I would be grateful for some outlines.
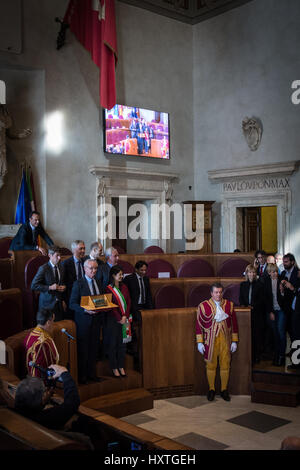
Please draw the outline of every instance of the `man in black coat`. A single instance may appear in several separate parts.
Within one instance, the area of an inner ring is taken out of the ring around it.
[[[129,275],[125,277],[123,282],[127,285],[130,294],[131,300],[131,312],[133,316],[133,320],[140,321],[140,310],[146,309],[150,309],[154,308],[151,294],[149,278],[146,275],[148,264],[144,261],[141,260],[136,263],[135,268],[135,273]]]
[[[284,311],[285,297],[283,294],[283,289],[281,285],[281,282],[278,276],[278,268],[276,264],[269,264],[267,270],[270,276],[265,280],[264,287],[264,293],[268,324],[270,329],[273,333],[274,343],[274,350],[273,365],[280,366],[285,365],[286,334],[286,316]]]
[[[71,244],[71,248],[73,255],[69,258],[65,259],[62,264],[64,269],[65,277],[66,291],[66,295],[65,295],[68,308],[68,317],[73,320],[73,313],[70,308],[69,303],[70,298],[73,285],[76,280],[81,279],[84,275],[84,270],[83,265],[85,257],[85,245],[84,241],[80,240],[76,240]]]
[[[77,345],[78,367],[78,379],[80,383],[87,383],[88,380],[97,381],[96,372],[96,366],[98,347],[101,328],[103,324],[103,311],[97,312],[84,309],[80,306],[82,297],[103,294],[103,288],[99,280],[95,279],[98,266],[96,261],[88,259],[84,263],[84,277],[74,282],[69,303],[70,307],[75,313],[75,321],[77,329]]]
[[[284,311],[286,316],[287,328],[290,337],[291,343],[295,340],[294,328],[295,316],[294,310],[292,306],[295,296],[293,291],[297,287],[298,283],[298,274],[299,270],[296,264],[296,261],[294,255],[290,253],[288,253],[283,256],[283,262],[284,270],[281,272],[280,277],[284,290],[285,301],[284,304]],[[287,288],[287,282],[291,284],[291,288]],[[289,354],[292,354],[292,350]]]
[[[128,344],[127,349],[133,356],[136,369],[140,370],[140,339],[141,317],[140,310],[149,309],[154,308],[151,294],[149,278],[146,275],[148,265],[145,261],[141,260],[135,264],[135,273],[129,275],[125,277],[123,282],[128,288],[131,299],[131,312],[133,317],[132,330],[132,341]]]
[[[38,250],[45,256],[47,255],[47,251],[43,248],[38,246],[38,236],[44,239],[49,246],[54,245],[53,241],[45,231],[40,222],[40,214],[36,211],[31,212],[29,217],[29,221],[21,226],[12,241],[10,246],[10,250],[18,251],[23,250]]]
[[[118,264],[119,256],[118,250],[116,248],[112,247],[108,247],[105,251],[105,256],[106,262],[101,265],[100,264],[99,270],[97,273],[97,279],[99,279],[103,287],[104,291],[108,285],[109,281],[109,277],[110,269],[114,266]]]
[[[103,251],[103,247],[101,243],[99,242],[93,242],[90,247],[90,251],[89,255],[84,258],[84,262],[87,259],[91,259],[96,261],[98,265],[98,267],[96,275],[96,279],[100,279],[100,274],[101,268],[105,263],[100,259],[100,255],[101,257]]]
[[[58,246],[53,246],[48,249],[49,262],[40,267],[31,284],[31,289],[40,293],[39,298],[39,310],[45,307],[51,309],[55,315],[55,322],[64,319],[64,314],[67,310],[67,306],[65,300],[65,295],[66,287],[64,283],[64,269],[60,262],[60,250]]]

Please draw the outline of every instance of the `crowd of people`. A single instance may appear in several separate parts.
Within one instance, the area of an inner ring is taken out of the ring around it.
[[[253,363],[259,363],[262,359],[271,360],[275,366],[285,366],[286,356],[291,357],[296,349],[293,345],[296,340],[300,340],[300,306],[299,302],[300,282],[300,272],[293,254],[288,253],[283,256],[279,253],[267,256],[266,251],[260,250],[255,253],[254,262],[246,267],[245,274],[245,281],[241,283],[239,301],[241,306],[251,307],[252,345],[252,355]],[[291,345],[290,350],[286,353],[287,345],[287,334]],[[292,363],[288,368],[297,369],[298,365]]]
[[[112,376],[118,379],[126,378],[125,363],[126,350],[133,355],[137,369],[139,361],[139,329],[141,321],[140,310],[153,308],[149,279],[146,275],[148,265],[142,259],[135,264],[135,273],[125,276],[119,263],[119,254],[116,248],[110,247],[105,250],[105,262],[101,259],[103,248],[100,242],[93,242],[87,255],[84,240],[76,240],[71,244],[72,256],[62,261],[60,248],[54,244],[41,225],[38,212],[33,212],[30,216],[28,223],[23,225],[12,242],[11,248],[42,251],[37,238],[42,237],[50,246],[48,252],[49,261],[39,268],[32,282],[31,289],[39,293],[39,306],[37,316],[37,325],[25,339],[26,361],[29,374],[32,378],[38,378],[49,367],[53,369],[55,378],[60,378],[66,386],[66,405],[58,415],[63,422],[74,411],[74,407],[68,407],[68,392],[71,397],[76,395],[75,386],[68,371],[59,365],[59,355],[51,334],[55,320],[72,319],[76,324],[78,360],[78,380],[81,385],[102,380],[97,376],[96,365],[98,359],[108,358]],[[255,254],[255,260],[245,268],[245,281],[240,284],[239,305],[251,308],[252,359],[254,364],[264,359],[272,359],[275,366],[284,366],[286,355],[292,356],[294,340],[300,339],[300,314],[299,310],[300,274],[295,258],[291,253],[270,255],[259,249]],[[210,402],[215,398],[215,380],[218,362],[220,366],[221,386],[221,397],[226,401],[231,401],[227,387],[229,378],[231,355],[237,350],[238,338],[238,327],[233,302],[223,299],[223,286],[215,282],[211,287],[211,298],[199,304],[196,325],[196,339],[199,352],[204,356],[209,389],[207,397]],[[38,390],[39,404],[36,409],[36,420],[40,422],[49,418],[51,427],[52,415],[43,412],[45,389],[37,384],[22,381],[16,403],[26,416],[28,404],[23,395],[24,389],[30,395],[29,389]],[[110,294],[114,308],[89,309],[82,305],[82,296],[99,296],[106,293]],[[132,321],[132,341],[128,343],[127,331],[124,335],[124,326]],[[287,333],[291,344],[290,351],[286,353]],[[290,367],[300,367],[293,363]],[[79,402],[75,400],[76,408]]]
[[[135,273],[124,277],[123,268],[118,265],[119,255],[116,248],[110,247],[105,250],[105,263],[101,259],[103,248],[100,242],[93,242],[87,255],[84,240],[76,240],[71,244],[72,256],[62,261],[60,248],[54,244],[41,225],[38,212],[32,212],[27,223],[21,226],[11,245],[15,249],[31,249],[40,250],[37,240],[39,235],[52,245],[48,249],[49,261],[39,268],[31,284],[32,290],[39,293],[39,302],[36,328],[31,332],[25,343],[28,356],[27,366],[31,375],[39,376],[39,370],[32,371],[28,365],[30,361],[44,366],[57,362],[57,355],[52,344],[48,345],[48,333],[51,322],[66,319],[74,320],[76,324],[78,360],[78,381],[82,384],[101,380],[96,374],[96,364],[98,359],[108,358],[113,377],[119,378],[126,377],[125,364],[126,348],[134,357],[135,368],[139,368],[139,340],[140,310],[153,308],[149,280],[146,275],[147,263],[141,260],[136,263]],[[81,298],[87,296],[100,296],[104,294],[111,294],[114,308],[89,309],[82,306]],[[124,326],[130,319],[130,333],[124,337]],[[43,316],[43,312],[48,312],[47,320],[40,320]]]

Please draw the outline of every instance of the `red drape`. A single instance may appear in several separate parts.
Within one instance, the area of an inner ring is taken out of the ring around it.
[[[101,106],[107,109],[111,109],[116,103],[115,68],[117,57],[117,41],[116,36],[115,5],[114,0],[70,0],[64,19],[64,22],[69,24],[71,30],[80,42],[91,54],[93,60],[100,70],[100,102]]]

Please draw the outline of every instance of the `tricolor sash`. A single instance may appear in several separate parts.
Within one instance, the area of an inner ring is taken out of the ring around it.
[[[121,316],[126,316],[127,304],[127,303],[120,289],[114,286],[109,285],[108,288],[114,295],[121,312]],[[122,326],[122,331],[123,343],[126,343],[132,341],[131,324],[132,320],[132,316],[131,313]]]

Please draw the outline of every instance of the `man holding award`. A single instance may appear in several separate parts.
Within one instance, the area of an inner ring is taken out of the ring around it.
[[[101,282],[95,278],[98,268],[98,264],[96,260],[88,259],[84,263],[84,271],[85,275],[80,279],[74,282],[70,299],[70,307],[75,313],[75,321],[77,329],[77,344],[78,366],[78,382],[85,384],[89,381],[101,381],[96,375],[96,362],[101,328],[103,325],[103,309],[101,310],[99,302],[97,303],[91,301],[94,308],[88,305],[85,309],[82,305],[82,296],[93,300],[93,296],[98,296],[104,293]]]

